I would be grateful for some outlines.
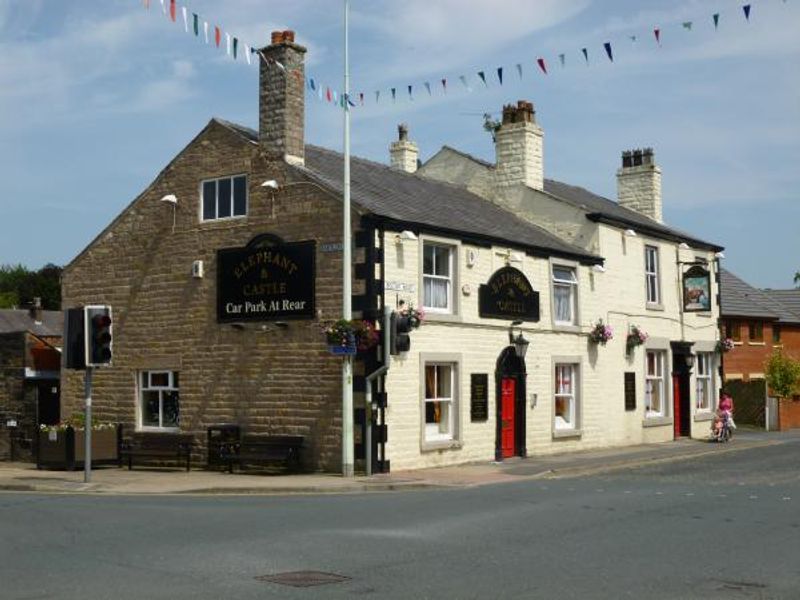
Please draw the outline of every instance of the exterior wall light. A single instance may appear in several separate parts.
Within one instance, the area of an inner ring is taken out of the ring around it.
[[[628,229],[625,231],[625,235],[629,237],[637,237],[637,233],[632,229]]]
[[[419,238],[410,230],[405,230],[400,233],[395,235],[395,244],[401,244],[405,241],[415,241]]]
[[[514,335],[514,328],[519,327],[522,323],[522,321],[514,321],[509,328],[509,343],[514,346],[516,355],[520,360],[524,360],[529,346],[529,342],[523,335],[521,331]]]
[[[277,181],[273,179],[269,180],[267,180],[262,183],[261,187],[272,189],[274,190],[279,188],[279,185]]]

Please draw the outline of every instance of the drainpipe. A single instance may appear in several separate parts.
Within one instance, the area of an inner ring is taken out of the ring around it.
[[[389,306],[384,306],[382,327],[383,333],[383,338],[384,364],[375,371],[366,376],[365,413],[366,429],[365,451],[366,465],[366,476],[372,476],[372,420],[371,416],[372,410],[372,381],[388,372],[391,360],[390,345],[390,332],[391,310]]]

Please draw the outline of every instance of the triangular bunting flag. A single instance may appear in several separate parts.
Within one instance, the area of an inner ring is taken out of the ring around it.
[[[226,32],[226,54],[230,56],[231,54],[231,36],[230,34]]]
[[[659,46],[661,45],[660,38],[660,30],[659,28],[655,28],[654,31],[655,38]]]
[[[604,47],[610,61],[613,62],[612,48],[610,42],[604,42]]]
[[[199,35],[199,18],[197,13],[193,13],[193,25],[194,35],[197,36]]]
[[[331,91],[329,87],[326,87],[326,92],[325,96],[327,101],[329,102],[332,100],[332,96]]]
[[[170,17],[173,22],[177,21],[176,20],[176,0],[170,0]]]
[[[447,81],[444,77],[441,81],[443,89],[443,93],[446,94],[447,92]]]
[[[216,47],[219,48],[221,40],[221,32],[218,26],[215,26],[215,39]]]
[[[360,105],[363,106],[364,106],[364,93],[362,92],[359,93],[359,97]]]
[[[683,28],[687,30],[691,31],[692,27],[692,21],[687,21],[682,23]]]
[[[150,7],[150,0],[143,0],[144,7],[147,9],[151,8]]]
[[[589,63],[588,51],[586,47],[582,48],[582,53],[585,59],[586,64],[588,65]]]
[[[497,74],[500,85],[504,84],[503,83],[503,69],[504,68],[501,67],[497,68]]]
[[[719,13],[715,13],[712,18],[713,18],[714,26],[716,31],[718,29],[719,19]]]
[[[517,63],[516,66],[517,71],[520,79],[522,79],[523,75],[523,68],[521,63]]]
[[[379,102],[380,92],[381,91],[375,91],[375,102],[377,103]]]
[[[431,95],[432,97],[432,92],[430,83],[426,81],[425,83],[424,81],[424,85],[430,97]]]
[[[545,62],[543,58],[537,58],[537,63],[540,68],[543,72],[545,74],[547,74],[547,71]]]
[[[562,68],[565,67],[565,54],[561,53],[560,55],[559,53],[559,60]]]
[[[238,39],[235,37],[233,37],[233,57],[235,61],[237,59],[237,55]]]
[[[742,7],[743,9],[744,14],[745,18],[749,21],[751,5],[747,4]]]
[[[472,91],[471,90],[464,75],[462,75],[458,77],[462,83],[467,90],[470,91]]]
[[[185,32],[188,33],[188,17],[187,8],[184,6],[182,6],[182,14],[184,22],[185,28]]]
[[[164,14],[166,14],[166,9],[165,0],[161,0],[162,12]]]
[[[208,44],[209,42],[209,23],[204,21],[204,29],[205,43]]]
[[[488,85],[486,81],[485,74],[483,71],[479,71],[477,74],[478,76],[486,87],[488,87]]]
[[[316,90],[316,86],[315,82],[313,78],[310,78],[309,80],[309,84],[312,90]]]
[[[346,98],[347,102],[349,106],[355,107],[356,105],[351,99],[349,95],[347,95]]]
[[[635,43],[637,40],[637,36],[635,35],[630,35],[629,38],[632,43]]]
[[[252,49],[246,44],[244,44],[244,51],[247,63],[249,66],[251,63],[251,57]]]
[[[412,101],[413,101],[412,85],[408,85],[408,92],[409,100]]]
[[[396,88],[391,88],[391,94],[393,103],[396,102]]]
[[[335,103],[335,104],[340,102],[340,98],[338,96],[337,91],[333,90],[332,92],[333,98],[333,103]]]

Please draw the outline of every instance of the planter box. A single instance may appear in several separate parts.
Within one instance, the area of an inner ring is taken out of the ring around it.
[[[73,470],[78,467],[83,467],[85,456],[85,442],[84,431],[68,428],[54,433],[46,431],[38,431],[38,437],[37,468]],[[117,427],[97,430],[92,430],[92,464],[119,464],[119,449],[121,437],[121,425]]]

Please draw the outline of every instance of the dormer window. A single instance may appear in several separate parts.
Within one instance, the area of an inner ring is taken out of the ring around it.
[[[247,215],[247,178],[245,174],[202,181],[201,192],[202,220],[205,221],[243,217]]]

